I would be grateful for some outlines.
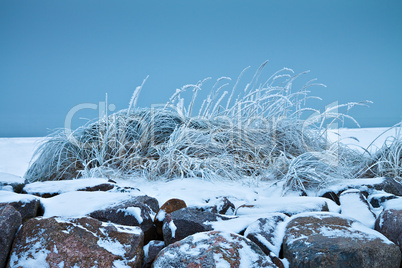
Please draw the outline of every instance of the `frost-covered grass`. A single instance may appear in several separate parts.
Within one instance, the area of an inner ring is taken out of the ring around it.
[[[247,177],[255,178],[259,180],[285,180],[285,189],[305,190],[309,188],[320,188],[332,180],[353,178],[362,173],[369,158],[365,155],[349,148],[341,143],[329,141],[326,137],[329,127],[334,123],[341,123],[346,119],[355,120],[345,113],[355,105],[361,105],[365,103],[351,103],[329,107],[322,112],[304,106],[309,98],[316,98],[309,95],[309,87],[321,85],[310,81],[297,90],[293,90],[294,80],[306,73],[296,74],[290,69],[285,68],[261,81],[261,75],[266,62],[257,71],[251,80],[243,89],[239,89],[241,79],[246,69],[240,75],[230,90],[226,90],[230,84],[231,78],[222,77],[214,83],[208,95],[201,103],[201,107],[195,112],[198,94],[209,78],[192,85],[186,85],[176,91],[164,106],[147,108],[136,108],[137,100],[144,83],[135,90],[128,109],[101,118],[74,131],[58,131],[37,150],[36,158],[25,175],[28,182],[39,181],[71,179],[76,177],[111,176],[121,176],[146,175],[150,180],[169,179],[180,177],[198,177],[209,180],[222,179],[238,180]],[[192,92],[189,103],[185,103],[185,96]]]
[[[380,149],[370,156],[369,161],[367,165],[367,174],[368,174],[374,177],[390,177],[395,178],[402,183],[402,136],[400,132],[394,136],[388,138]],[[395,126],[396,129],[401,129],[401,123]]]

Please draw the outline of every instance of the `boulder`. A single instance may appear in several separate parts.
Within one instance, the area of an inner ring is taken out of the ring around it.
[[[144,245],[144,263],[143,268],[151,268],[152,266],[152,264],[155,258],[159,253],[165,246],[165,245],[164,241],[155,240],[151,240],[145,247]]]
[[[258,219],[257,221],[249,225],[243,235],[258,245],[266,255],[270,255],[271,252],[277,256],[279,255],[280,250],[284,234],[284,221],[289,218],[289,217],[284,214],[280,213],[275,213],[263,218]]]
[[[22,222],[22,219],[20,214],[15,208],[10,205],[6,205],[4,206],[0,206],[0,268],[6,267],[6,263],[15,235],[19,228]]]
[[[402,210],[391,209],[387,209],[382,212],[377,219],[375,225],[375,229],[384,235],[390,240],[400,247],[399,248],[402,252]]]
[[[187,206],[184,200],[174,198],[167,201],[161,206],[154,219],[154,223],[156,227],[157,233],[161,238],[163,235],[163,230],[162,232],[163,226],[163,222],[165,218],[166,214],[168,214],[183,208],[184,208],[188,207]]]
[[[289,267],[393,267],[399,267],[401,256],[401,252],[397,246],[381,234],[363,225],[359,222],[348,218],[345,218],[338,214],[328,213],[304,213],[290,218],[286,228],[283,247],[283,255],[289,262]]]
[[[231,218],[207,211],[200,211],[195,208],[184,208],[165,215],[163,227],[163,235],[166,246],[167,245],[183,239],[188,236],[200,232],[210,231],[214,229],[211,225],[212,222],[216,222],[219,220],[227,220]]]
[[[154,198],[147,196],[138,196],[131,198],[133,199],[109,207],[104,209],[94,211],[89,214],[89,216],[102,221],[115,223],[123,225],[132,226],[139,226],[144,233],[144,238],[145,244],[152,240],[156,238],[156,231],[155,227],[153,223],[153,219],[155,215],[159,208],[158,201]]]
[[[373,229],[376,217],[373,211],[372,213],[371,207],[364,195],[360,191],[356,189],[352,189],[345,191],[340,195],[341,211],[341,215],[355,219],[359,221],[368,227]]]
[[[163,249],[157,256],[153,264],[153,268],[158,268],[173,267],[177,268],[200,267],[245,267],[249,268],[266,267],[276,267],[269,257],[264,254],[259,247],[249,240],[242,236],[231,233],[215,231],[194,234],[182,240],[172,244]]]
[[[94,219],[87,217],[71,219],[53,218],[33,218],[24,223],[13,244],[8,267],[102,267],[141,267],[143,256],[143,234],[140,228],[136,227],[130,227],[111,224],[106,224]]]
[[[23,222],[30,218],[36,217],[38,215],[40,206],[40,199],[32,195],[23,194],[19,194],[11,192],[5,191],[0,191],[0,206],[8,204],[12,206],[21,214],[22,220]]]

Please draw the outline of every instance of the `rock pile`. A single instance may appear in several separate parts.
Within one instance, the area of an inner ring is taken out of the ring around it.
[[[241,204],[229,196],[218,196],[216,200],[205,202],[205,206],[189,206],[187,200],[171,199],[160,205],[157,199],[143,194],[139,189],[120,186],[116,183],[105,180],[82,180],[51,182],[53,191],[45,191],[38,185],[27,185],[18,193],[12,191],[12,187],[0,191],[0,267],[201,267],[396,267],[400,267],[402,244],[402,186],[390,177],[370,183],[366,180],[352,185],[342,185],[321,193],[319,197],[302,196],[286,198],[275,203],[256,202],[252,204]]]

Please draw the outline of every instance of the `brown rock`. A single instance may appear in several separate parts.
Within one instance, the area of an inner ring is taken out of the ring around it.
[[[13,207],[9,205],[4,206],[0,206],[0,266],[1,268],[5,267],[6,263],[15,235],[19,228],[22,222],[21,214]]]
[[[143,234],[139,227],[129,227],[110,224],[105,224],[97,220],[88,217],[72,219],[63,219],[54,217],[52,218],[36,218],[28,220],[23,226],[16,238],[14,242],[9,263],[7,267],[43,267],[47,266],[54,267],[115,267],[119,265],[125,265],[131,267],[141,267],[143,255]]]

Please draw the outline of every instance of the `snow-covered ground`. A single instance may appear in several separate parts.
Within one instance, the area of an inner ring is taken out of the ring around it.
[[[395,137],[401,134],[401,127],[397,128],[350,128],[352,129],[345,128],[335,129],[328,135],[329,139],[334,140],[339,139],[343,143],[348,145],[352,148],[362,151],[362,148],[366,149],[371,152],[375,151],[383,145],[391,137]]]
[[[38,146],[40,142],[44,140],[44,138],[0,138],[0,172],[8,173],[13,174],[19,176],[23,176],[27,169],[30,161],[33,155],[35,150]]]

